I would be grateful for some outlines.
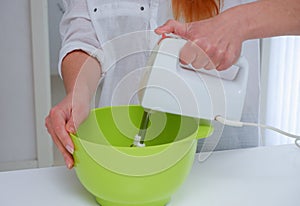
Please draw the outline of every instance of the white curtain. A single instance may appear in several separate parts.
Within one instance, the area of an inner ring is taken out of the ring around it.
[[[296,134],[300,134],[300,36],[286,36],[282,37],[271,38],[270,45],[269,68],[268,74],[266,106],[266,124],[274,126],[291,133]],[[271,145],[288,144],[293,142],[293,140],[282,135],[266,130],[264,133],[264,143],[267,145]]]

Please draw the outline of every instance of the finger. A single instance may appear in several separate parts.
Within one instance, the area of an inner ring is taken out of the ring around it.
[[[74,150],[74,146],[72,141],[68,133],[65,128],[66,122],[65,118],[61,112],[58,112],[54,110],[51,110],[50,114],[52,127],[55,134],[66,149],[72,154],[73,154]]]
[[[196,51],[196,57],[193,63],[194,67],[199,68],[203,68],[207,70],[215,69],[216,67],[216,63],[212,57],[214,57],[214,53],[215,54],[212,46],[211,45],[207,45],[207,42],[197,39],[199,40],[194,40],[192,46],[196,48],[193,49]],[[201,45],[203,46],[200,46]]]
[[[166,23],[156,29],[155,32],[160,35],[164,33],[173,33],[182,37],[185,38],[187,37],[187,24],[181,23],[177,21],[173,20],[168,20]]]
[[[197,47],[196,53],[196,57],[191,64],[196,68],[200,69],[201,68],[207,69],[207,70],[215,68],[213,63],[212,62],[210,58],[202,49],[198,48]]]
[[[74,161],[72,155],[68,152],[55,134],[55,133],[52,132],[52,135],[51,135],[54,142],[57,147],[61,153],[64,159],[66,167],[67,166],[70,170],[74,165]]]
[[[224,50],[210,47],[206,50],[206,54],[209,56],[209,60],[208,65],[204,66],[205,69],[217,69],[220,65],[224,58],[225,53]]]
[[[179,58],[181,63],[184,64],[188,65],[189,64],[193,62],[196,57],[196,50],[195,52],[193,45],[192,47],[192,42],[188,41],[182,48],[180,51]]]
[[[67,122],[66,126],[66,130],[70,133],[75,134],[76,133],[76,129],[78,127],[76,127],[72,116],[68,122]]]
[[[217,68],[217,70],[221,71],[224,70],[228,69],[231,66],[236,62],[239,56],[240,55],[235,55],[229,52],[228,52],[224,57],[220,63],[220,64]]]
[[[89,113],[89,106],[84,104],[78,104],[74,105],[71,115],[71,116],[66,124],[66,129],[69,133],[73,133],[74,134],[77,130],[77,129],[82,122],[86,119]]]
[[[205,51],[195,44],[194,42],[188,41],[181,50],[180,53],[180,60],[182,64],[186,64],[186,65],[190,64],[196,69],[205,68],[206,66],[206,69],[211,69],[213,68],[213,64],[208,56]]]
[[[229,59],[224,58],[224,59],[217,68],[218,71],[226,70],[227,69],[234,64],[230,62],[232,61],[227,60]]]
[[[73,157],[72,156],[66,149],[60,141],[58,137],[56,135],[52,127],[50,118],[48,116],[46,119],[46,125],[48,132],[53,140],[58,149],[61,153],[64,159],[66,165],[70,170],[73,167],[74,163]]]

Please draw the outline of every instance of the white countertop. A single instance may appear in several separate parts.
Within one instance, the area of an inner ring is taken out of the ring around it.
[[[188,178],[176,194],[174,194],[171,203],[167,206],[267,206],[296,206],[300,205],[300,149],[293,145],[284,145],[282,146],[264,147],[226,151],[216,152],[212,153],[204,162],[198,163],[196,158],[191,172]],[[70,171],[63,167],[53,167],[51,168],[34,169],[4,172],[0,172],[0,206],[64,206],[98,206],[93,197],[81,185],[77,179],[74,170]]]

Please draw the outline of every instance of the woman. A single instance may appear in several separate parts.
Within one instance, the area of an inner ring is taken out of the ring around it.
[[[145,65],[149,56],[149,52],[157,41],[159,37],[152,32],[158,26],[173,18],[187,22],[205,19],[217,15],[221,10],[223,1],[207,0],[182,1],[178,0],[169,1],[163,0],[121,0],[63,0],[66,11],[61,21],[60,30],[62,37],[62,46],[60,54],[59,70],[63,79],[67,95],[59,104],[52,108],[46,120],[46,126],[56,145],[62,153],[68,168],[73,168],[73,155],[74,147],[68,133],[74,133],[77,127],[88,115],[91,101],[98,86],[99,79],[105,74],[101,92],[99,106],[127,104],[137,104],[136,91],[142,69]],[[230,1],[231,5],[224,2],[224,9],[239,3],[241,1]]]

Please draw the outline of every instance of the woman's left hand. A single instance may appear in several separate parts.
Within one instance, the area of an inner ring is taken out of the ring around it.
[[[180,59],[183,64],[192,64],[193,67],[198,69],[202,68],[209,69],[225,70],[236,62],[240,56],[243,39],[242,36],[243,33],[242,28],[239,24],[238,17],[230,20],[225,17],[219,15],[210,19],[189,23],[181,23],[174,20],[170,20],[155,30],[156,34],[172,33],[185,39],[189,40],[180,52]]]

